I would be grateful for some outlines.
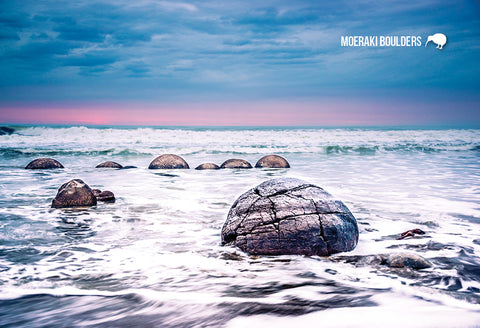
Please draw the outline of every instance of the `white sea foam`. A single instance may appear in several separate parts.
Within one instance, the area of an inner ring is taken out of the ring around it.
[[[132,129],[72,127],[68,128],[34,127],[19,130],[18,134],[0,137],[0,294],[2,299],[16,302],[19,307],[31,297],[40,297],[45,307],[31,312],[42,318],[29,323],[48,325],[57,317],[65,324],[78,325],[77,316],[84,319],[83,324],[102,324],[139,315],[154,314],[163,321],[142,322],[146,325],[176,326],[209,324],[218,327],[229,321],[231,326],[288,325],[311,325],[319,322],[340,326],[393,326],[399,325],[468,326],[476,323],[480,288],[478,272],[480,245],[479,240],[480,130],[266,129]],[[390,271],[380,265],[359,265],[315,257],[292,256],[255,258],[220,244],[220,231],[230,206],[240,194],[267,179],[286,176],[300,178],[323,187],[347,205],[359,222],[360,242],[354,251],[343,255],[356,256],[407,251],[416,252],[434,262],[434,268],[411,275]],[[192,168],[203,162],[220,163],[231,157],[245,158],[253,164],[264,154],[277,153],[289,159],[292,169],[270,170],[263,169],[202,171],[190,170],[148,170],[147,166],[154,157],[164,153],[175,153],[183,156]],[[49,205],[59,186],[72,178],[81,178],[92,187],[115,192],[116,204],[101,204],[87,211],[51,210]],[[66,166],[63,170],[35,171],[22,169],[30,160],[42,156],[54,157]],[[98,170],[94,166],[107,159],[138,167],[130,170]],[[420,228],[426,232],[424,238],[397,240],[399,233],[413,228]],[[6,314],[12,323],[22,313]],[[450,315],[462,318],[456,322],[449,319]],[[140,298],[128,299],[132,293]],[[48,294],[58,297],[50,301]]]

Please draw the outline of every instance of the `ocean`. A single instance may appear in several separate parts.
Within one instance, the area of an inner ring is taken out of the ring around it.
[[[0,136],[0,327],[251,327],[480,327],[480,129],[332,128],[188,128],[49,126],[21,126],[14,134]],[[357,220],[361,232],[356,250],[327,257],[285,256],[250,256],[233,247],[222,247],[220,232],[232,204],[242,193],[266,180],[279,177],[296,177],[322,187],[346,204]],[[147,170],[149,162],[165,152],[180,155],[193,167],[205,162],[221,163],[230,158],[244,158],[253,165],[265,154],[279,154],[289,161],[291,169],[207,170]],[[89,209],[51,209],[50,204],[60,185],[74,178],[80,178],[93,188],[113,191],[116,203],[101,203]],[[412,252],[427,258],[434,266],[425,270],[395,269],[369,261],[370,255],[397,253]],[[37,157],[53,157],[66,167],[55,170],[24,170],[25,165]],[[108,160],[138,167],[124,170],[94,168],[98,164]],[[424,235],[398,240],[399,233],[416,228],[426,231]]]

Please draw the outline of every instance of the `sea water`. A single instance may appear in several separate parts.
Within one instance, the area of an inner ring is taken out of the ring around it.
[[[480,327],[480,130],[443,129],[269,128],[214,128],[24,127],[10,135],[0,136],[0,327],[268,327],[314,326],[331,327]],[[239,195],[266,180],[280,177],[296,177],[322,187],[346,204],[357,219],[360,232],[359,243],[354,251],[326,258],[314,256],[250,256],[232,247],[221,246],[220,231],[231,205]],[[221,163],[230,158],[243,158],[253,164],[266,154],[278,154],[290,161],[291,169],[207,170],[147,170],[149,163],[157,156],[166,153],[179,154],[193,167],[205,162]],[[113,191],[116,196],[116,203],[101,203],[89,209],[51,209],[50,204],[60,185],[74,178],[80,178],[93,188]],[[434,267],[425,270],[393,269],[363,260],[365,255],[388,254],[413,251],[431,261]],[[24,170],[25,164],[38,157],[54,157],[66,167],[58,170]],[[94,168],[97,164],[109,160],[138,167],[124,170]],[[399,240],[400,233],[415,228],[425,231],[425,235]]]

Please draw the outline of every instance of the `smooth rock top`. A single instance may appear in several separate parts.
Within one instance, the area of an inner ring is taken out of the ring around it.
[[[97,165],[96,168],[122,168],[124,167],[120,164],[112,161],[107,161]]]
[[[39,158],[30,162],[25,168],[26,169],[49,169],[64,168],[64,166],[59,162],[54,159],[50,158]]]
[[[228,168],[247,169],[253,168],[252,167],[252,166],[248,161],[241,159],[229,159],[227,160],[221,164],[220,168],[223,169]]]
[[[217,165],[213,163],[203,163],[196,167],[195,170],[207,170],[212,169],[214,170],[219,169],[221,168]]]
[[[97,200],[91,188],[80,179],[74,179],[64,184],[59,188],[56,196],[52,202],[52,208],[84,207],[89,206],[93,206],[97,204]]]
[[[267,155],[258,160],[255,166],[255,168],[290,168],[288,161],[284,158],[280,156],[276,155]]]
[[[156,158],[150,163],[149,168],[150,169],[189,169],[189,165],[187,163],[184,159],[177,155],[171,154],[165,154]]]
[[[398,253],[389,255],[387,259],[386,258],[386,263],[388,266],[398,268],[409,267],[413,269],[422,269],[431,267],[432,265],[430,262],[421,256],[414,253]]]
[[[346,206],[340,201],[334,199],[331,195],[321,188],[298,179],[288,178],[280,178],[267,181],[248,191],[239,197],[232,206],[222,230],[222,244],[236,246],[250,254],[280,255],[287,254],[319,255],[324,256],[340,252],[353,250],[357,246],[359,232],[356,220]]]

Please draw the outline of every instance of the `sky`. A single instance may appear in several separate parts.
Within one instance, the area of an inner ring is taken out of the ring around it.
[[[449,1],[429,0],[416,2],[399,0],[321,1],[224,1],[216,0],[194,1],[115,0],[93,1],[19,1],[1,0],[0,5],[0,123],[14,124],[189,125],[291,125],[307,126],[408,125],[441,125],[480,126],[480,5],[478,1]],[[341,36],[422,36],[420,47],[341,47]],[[449,39],[443,50],[436,49],[433,43],[424,46],[427,36],[443,32]]]

